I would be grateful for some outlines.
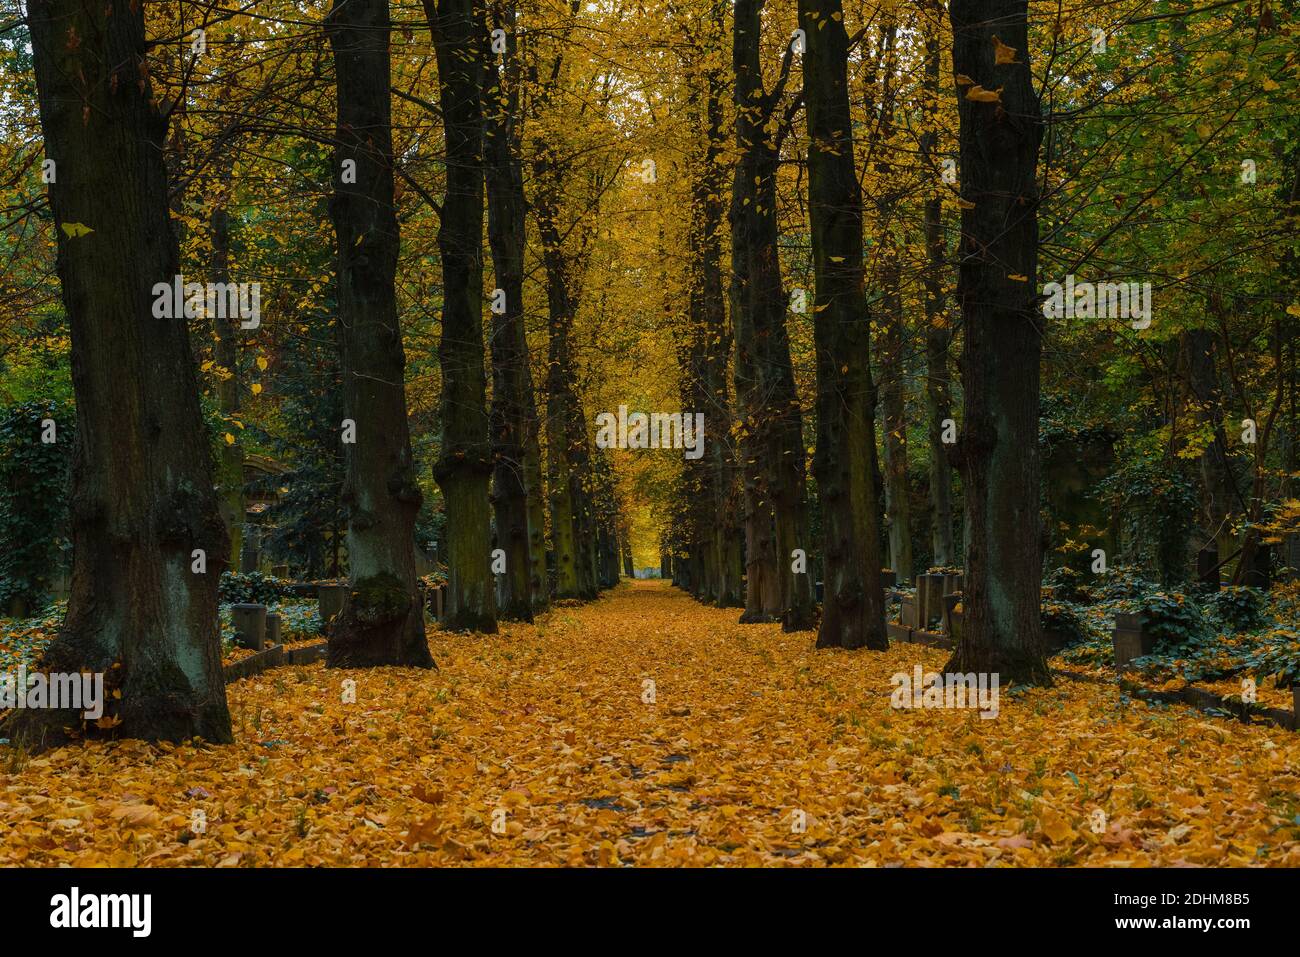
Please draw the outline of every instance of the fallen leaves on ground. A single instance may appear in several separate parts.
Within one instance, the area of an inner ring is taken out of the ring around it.
[[[706,608],[662,583],[637,581],[588,606],[555,608],[535,625],[508,625],[494,636],[430,633],[439,669],[326,670],[321,664],[274,669],[228,688],[238,743],[230,747],[152,745],[134,741],[74,745],[31,759],[17,772],[0,760],[0,865],[825,865],[900,866],[1069,865],[1300,865],[1300,735],[1209,718],[1187,708],[1124,703],[1113,684],[1060,680],[1054,688],[1002,693],[998,718],[983,721],[975,710],[892,710],[890,677],[915,665],[941,671],[946,654],[923,646],[899,644],[887,652],[813,650],[811,633],[782,634],[779,625],[737,625],[738,610]],[[345,678],[356,681],[356,704],[341,702]]]

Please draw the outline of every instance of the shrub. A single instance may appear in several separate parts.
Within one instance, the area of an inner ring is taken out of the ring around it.
[[[280,579],[257,572],[241,573],[226,572],[222,574],[219,586],[219,602],[224,603],[256,603],[270,605],[283,597],[287,597],[286,582]]]
[[[1175,592],[1157,592],[1146,597],[1141,603],[1139,610],[1144,620],[1144,630],[1155,639],[1157,653],[1162,653],[1194,643],[1205,638],[1211,630],[1210,624],[1199,607],[1186,596]]]
[[[1267,606],[1267,596],[1263,591],[1254,588],[1233,586],[1211,593],[1205,600],[1207,610],[1225,630],[1232,632],[1256,630],[1264,626],[1268,621]]]
[[[1043,631],[1048,648],[1054,651],[1079,644],[1092,638],[1084,613],[1070,603],[1052,600],[1046,600],[1041,603],[1040,610]]]

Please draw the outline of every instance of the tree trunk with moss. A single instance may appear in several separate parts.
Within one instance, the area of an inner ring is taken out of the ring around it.
[[[494,464],[487,404],[482,320],[483,298],[482,240],[484,212],[481,83],[487,34],[482,11],[472,0],[424,0],[436,47],[446,155],[446,190],[438,236],[443,275],[442,335],[440,340],[442,451],[434,472],[445,499],[449,579],[445,629],[494,633],[496,629],[495,584],[491,570],[491,510],[488,485]]]
[[[390,23],[387,0],[336,0],[325,23],[337,75],[337,125],[334,164],[335,190],[329,206],[338,245],[338,336],[342,367],[344,413],[356,441],[345,442],[346,472],[342,499],[348,518],[348,558],[351,586],[343,609],[331,628],[327,663],[332,667],[395,665],[431,666],[414,560],[414,524],[421,501],[411,453],[404,388],[404,355],[394,282],[401,238],[395,213],[389,82]]]
[[[493,308],[491,351],[493,378],[492,428],[495,442],[494,455],[493,500],[498,546],[505,551],[506,571],[498,577],[498,616],[505,620],[532,621],[533,566],[526,453],[527,429],[537,427],[524,319],[523,298],[525,236],[525,199],[517,130],[519,82],[513,8],[498,10],[498,24],[506,33],[505,67],[489,67],[484,94],[485,153],[488,229],[497,287],[505,302]]]
[[[967,531],[962,637],[944,671],[999,673],[1003,682],[1050,684],[1040,618],[1042,551],[1038,434],[1043,320],[1037,295],[1038,203],[1037,161],[1043,123],[1029,65],[1026,0],[952,0],[953,62],[959,110],[962,213],[958,285],[964,340],[961,368],[966,413],[955,453],[962,477]],[[1001,92],[999,101],[969,95],[977,89]],[[1006,46],[1015,50],[1014,63],[995,54]]]
[[[870,369],[870,318],[864,293],[862,205],[855,164],[847,80],[848,43],[840,0],[799,0],[799,22],[808,37],[804,65],[808,131],[809,208],[815,284],[813,319],[817,366],[817,440],[814,469],[822,502],[824,600],[816,647],[886,648],[875,457],[874,398]]]
[[[233,740],[221,666],[216,590],[229,548],[214,492],[212,455],[199,404],[199,390],[185,317],[155,317],[155,283],[170,286],[179,270],[179,251],[169,220],[167,175],[162,156],[167,128],[149,83],[143,7],[120,0],[91,4],[60,0],[30,3],[28,19],[46,156],[57,164],[49,192],[62,297],[70,328],[77,421],[70,507],[74,562],[66,622],[39,662],[42,671],[105,673],[105,721],[112,735],[178,742],[196,737],[221,744]],[[104,726],[85,722],[79,710],[27,709],[12,712],[0,732],[14,743],[37,751],[64,742],[67,728],[99,736]]]
[[[736,338],[735,380],[742,421],[741,455],[744,471],[747,593],[741,623],[780,620],[787,631],[811,628],[814,615],[810,574],[792,572],[792,550],[809,551],[805,460],[801,413],[795,388],[785,324],[786,301],[779,262],[776,184],[780,150],[777,134],[782,127],[775,113],[784,91],[784,80],[765,92],[760,54],[762,0],[737,0],[734,13],[733,64],[738,160],[733,181],[731,213],[733,253],[732,312]]]
[[[949,359],[952,331],[945,315],[944,276],[947,267],[940,186],[936,184],[924,204],[924,227],[926,262],[923,277],[925,296],[926,404],[929,459],[929,492],[933,562],[934,566],[951,567],[956,561],[952,509],[952,470],[943,440],[944,422],[951,418],[951,396]],[[936,0],[928,4],[923,32],[925,39],[925,66],[923,83],[926,99],[924,110],[925,128],[920,139],[923,163],[938,175],[938,105],[940,58],[939,32],[944,11],[942,3]]]

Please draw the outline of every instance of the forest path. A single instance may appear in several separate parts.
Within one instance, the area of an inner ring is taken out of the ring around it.
[[[533,625],[507,625],[495,636],[429,632],[439,670],[330,671],[319,664],[272,670],[228,688],[239,742],[230,747],[159,747],[132,741],[59,749],[12,775],[0,766],[1,865],[13,863],[404,864],[865,864],[1261,863],[1299,865],[1300,734],[1207,719],[1188,710],[1122,704],[1113,686],[1062,681],[1057,688],[1001,695],[998,717],[983,721],[975,710],[891,708],[891,677],[918,664],[938,671],[946,654],[923,646],[898,645],[885,652],[814,651],[812,632],[783,634],[778,625],[737,625],[739,610],[707,608],[662,581],[627,582],[592,604],[554,608]],[[1105,835],[1093,834],[1090,817],[1098,807],[1108,816]],[[187,835],[196,809],[207,815],[204,835]],[[356,703],[341,702],[344,680],[356,681]]]

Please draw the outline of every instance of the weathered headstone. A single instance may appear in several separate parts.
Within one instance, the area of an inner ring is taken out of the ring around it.
[[[1197,579],[1199,583],[1217,589],[1221,586],[1221,581],[1217,545],[1212,542],[1197,552]]]
[[[1263,589],[1267,589],[1271,586],[1272,572],[1272,550],[1270,546],[1260,544],[1255,551],[1253,562],[1242,578],[1242,583],[1247,586]]]
[[[944,612],[943,604],[944,588],[946,577],[943,573],[933,573],[922,576],[929,581],[925,593],[925,601],[921,609],[923,617],[923,623],[921,627],[928,628],[938,623],[942,620]]]
[[[904,627],[911,629],[917,628],[917,600],[913,597],[905,597],[901,600],[900,607],[900,624]]]
[[[1150,654],[1154,649],[1154,640],[1144,629],[1144,621],[1141,614],[1117,614],[1112,636],[1116,668],[1123,670],[1133,659]]]
[[[289,568],[288,564],[277,564],[272,566],[271,572],[272,576],[278,579],[287,579],[289,576]]]
[[[332,619],[342,612],[348,591],[348,585],[326,585],[318,585],[319,614],[323,625],[328,626]]]
[[[262,652],[266,644],[267,610],[265,605],[254,603],[238,603],[231,606],[233,625],[236,636],[236,643],[243,647]]]
[[[1300,580],[1300,532],[1292,532],[1283,536],[1283,562],[1290,570],[1287,577],[1291,580]]]
[[[281,631],[281,616],[277,613],[268,613],[266,616],[266,642],[268,646],[273,646],[282,644]]]
[[[928,603],[928,594],[930,586],[929,576],[923,573],[915,575],[915,591],[914,595],[915,607],[914,611],[915,621],[914,628],[924,628],[928,626],[925,617],[925,609]]]
[[[240,558],[240,572],[245,573],[257,572],[260,559],[260,531],[257,525],[246,523],[243,528],[243,534]]]

